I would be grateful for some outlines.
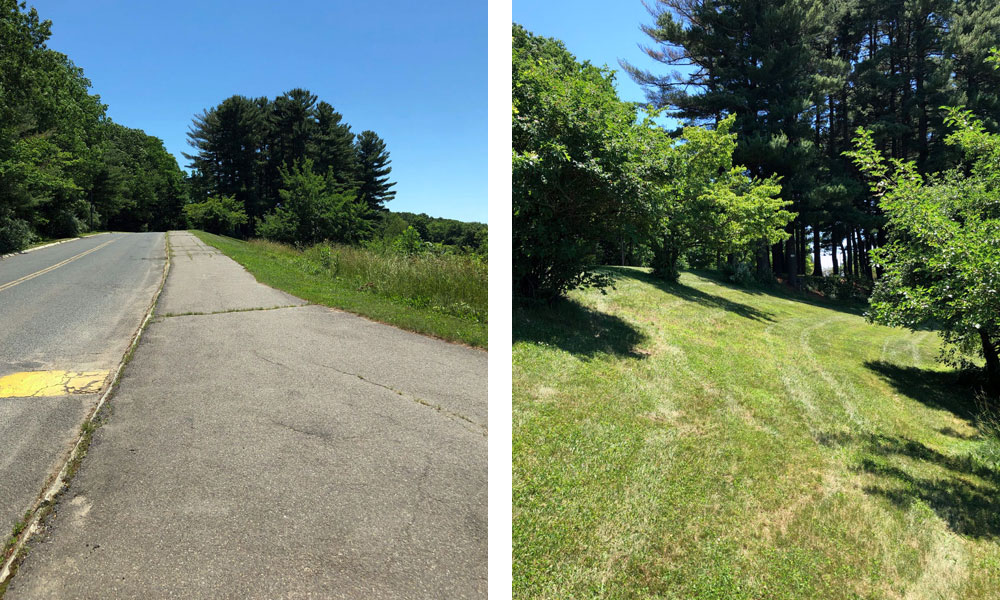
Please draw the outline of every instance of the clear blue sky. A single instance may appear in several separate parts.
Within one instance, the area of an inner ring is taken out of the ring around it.
[[[92,92],[100,95],[114,121],[161,138],[183,168],[187,163],[180,153],[190,150],[185,136],[193,116],[234,94],[274,97],[297,86],[308,89],[337,108],[356,134],[370,128],[384,139],[390,152],[397,196],[387,207],[396,211],[425,212],[433,216],[486,222],[487,216],[487,5],[485,1],[449,0],[428,3],[394,0],[367,3],[349,0],[241,1],[27,0],[53,27],[49,47],[67,54],[93,82]]]
[[[515,0],[512,7],[513,21],[520,24],[536,35],[555,38],[564,42],[568,50],[580,61],[587,60],[598,66],[606,65],[616,71],[616,81],[619,97],[626,101],[647,101],[644,92],[619,66],[619,59],[623,59],[638,67],[662,74],[668,73],[673,68],[657,62],[646,55],[638,46],[651,43],[650,38],[639,29],[642,24],[653,25],[653,19],[640,0],[550,0],[535,2]],[[676,125],[675,119],[664,119],[661,124],[672,127]]]

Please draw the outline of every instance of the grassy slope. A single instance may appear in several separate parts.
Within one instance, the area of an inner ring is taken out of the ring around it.
[[[937,336],[868,325],[858,311],[830,308],[780,295],[745,291],[687,272],[676,285],[666,285],[635,269],[617,269],[616,291],[573,293],[570,301],[554,308],[515,312],[513,360],[514,492],[514,597],[519,598],[971,598],[1000,596],[1000,473],[973,459],[981,443],[971,425],[967,391],[935,363]]]
[[[298,253],[282,251],[200,231],[191,231],[202,241],[215,247],[243,266],[261,282],[311,302],[345,310],[382,322],[420,333],[483,348],[487,347],[487,324],[440,313],[430,309],[411,306],[365,291],[359,291],[357,287],[344,281],[305,270],[296,261]]]

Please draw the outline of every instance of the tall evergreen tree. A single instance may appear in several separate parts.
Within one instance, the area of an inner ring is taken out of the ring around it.
[[[342,121],[343,116],[326,102],[322,101],[316,106],[316,127],[311,146],[311,153],[315,168],[319,172],[325,174],[330,170],[337,183],[346,186],[352,186],[355,182],[359,166],[354,147],[354,136],[349,125]]]
[[[792,210],[807,218],[810,211],[805,196],[810,189],[814,146],[810,143],[811,129],[805,117],[811,102],[814,66],[813,40],[820,32],[820,13],[815,3],[790,0],[660,0],[651,9],[656,25],[642,27],[655,43],[644,50],[656,60],[672,66],[692,65],[696,68],[687,75],[676,71],[663,77],[622,63],[636,81],[647,86],[650,100],[660,106],[673,108],[676,115],[689,123],[719,122],[726,115],[735,115],[738,144],[732,160],[747,167],[755,177],[781,176],[784,197],[794,202]],[[788,241],[772,248],[775,271],[796,271],[804,229],[800,220],[790,225]],[[764,265],[768,257],[762,253],[757,259]]]
[[[199,172],[205,179],[207,192],[215,195],[232,196],[243,205],[253,225],[272,205],[265,197],[263,187],[262,158],[265,140],[269,132],[265,114],[261,109],[261,101],[235,95],[226,99],[217,106],[196,116],[188,135],[189,141],[198,153],[183,155],[191,161],[191,167]]]
[[[396,192],[389,189],[396,185],[388,180],[391,171],[389,153],[383,140],[374,131],[366,130],[359,135],[355,145],[355,149],[358,165],[359,195],[368,205],[372,210],[385,210],[384,204],[395,197]]]

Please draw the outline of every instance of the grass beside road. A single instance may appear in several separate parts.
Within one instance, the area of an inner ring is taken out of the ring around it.
[[[80,233],[77,237],[63,238],[50,238],[40,239],[25,247],[21,252],[34,248],[45,245],[87,237],[88,237],[104,233],[110,233],[107,231],[93,231],[95,232]]]
[[[1000,469],[994,442],[976,429],[976,406],[957,376],[935,362],[939,339],[931,332],[914,333],[867,324],[858,310],[826,306],[787,295],[734,288],[706,275],[685,273],[678,284],[663,284],[640,269],[614,268],[618,288],[605,295],[591,291],[576,292],[558,306],[515,310],[513,328],[513,569],[515,598],[992,598],[1000,597]]]
[[[243,241],[198,231],[191,231],[202,241],[213,246],[243,266],[261,282],[311,302],[341,309],[409,330],[482,348],[487,348],[487,267],[463,256],[423,256],[409,257],[355,247],[320,245],[301,251],[288,246],[259,240]]]

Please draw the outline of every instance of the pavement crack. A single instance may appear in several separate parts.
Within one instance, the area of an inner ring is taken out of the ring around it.
[[[162,319],[186,316],[204,316],[231,313],[266,311],[294,308],[312,305],[309,303],[301,304],[285,305],[266,307],[238,308],[215,311],[207,312],[200,312],[194,311],[178,313],[165,313],[157,315],[157,319]]]
[[[333,436],[324,432],[318,432],[305,429],[288,424],[280,421],[272,420],[273,424],[304,435],[317,438],[327,442],[332,441]]]
[[[385,384],[374,381],[365,377],[360,374],[346,371],[337,368],[330,365],[319,363],[312,363],[314,364],[337,372],[349,376],[353,376],[366,383],[389,391],[412,402],[416,403],[455,418],[462,420],[471,425],[480,433],[485,436],[488,435],[488,429],[479,423],[464,415],[447,409],[440,405],[409,394]]]
[[[274,365],[290,370],[289,366],[283,363],[268,359],[257,352],[252,352],[253,355],[259,359]]]

